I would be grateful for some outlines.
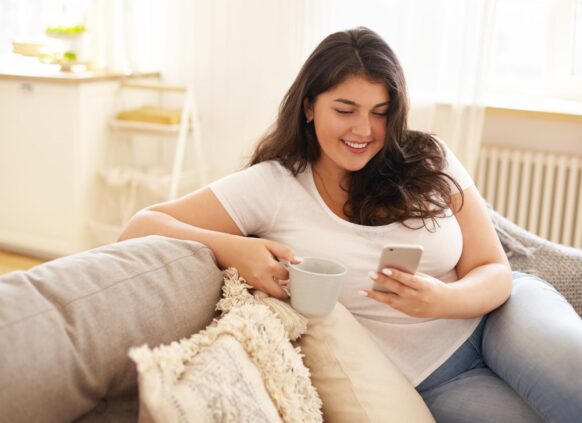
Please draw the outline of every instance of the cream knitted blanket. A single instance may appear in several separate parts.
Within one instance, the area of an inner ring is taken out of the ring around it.
[[[149,419],[143,419],[140,411],[140,420],[160,422],[168,419],[159,416],[170,416],[155,410],[164,406],[160,401],[161,396],[176,402],[178,397],[170,391],[196,363],[201,353],[215,344],[221,336],[230,336],[238,341],[258,370],[265,387],[283,422],[322,422],[322,403],[310,380],[309,370],[304,366],[299,348],[294,348],[290,341],[297,338],[307,330],[307,320],[284,302],[268,296],[259,291],[251,293],[250,287],[233,267],[224,271],[223,297],[215,307],[223,313],[221,319],[217,319],[207,328],[189,338],[151,349],[147,345],[130,349],[129,356],[136,362],[140,379],[140,402],[149,409]],[[237,409],[230,409],[225,413],[216,413],[218,421],[243,421]],[[235,400],[227,407],[238,408]],[[182,416],[186,414],[183,409],[177,414]],[[193,402],[200,398],[191,398]],[[180,420],[187,421],[191,419],[185,418]]]

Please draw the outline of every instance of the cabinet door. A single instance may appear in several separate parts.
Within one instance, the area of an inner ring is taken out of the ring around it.
[[[78,97],[78,86],[74,84],[1,80],[0,85],[0,243],[28,250],[48,251],[55,255],[71,253],[70,241],[74,238],[77,219],[75,214],[73,192],[75,181],[75,134],[79,134]]]

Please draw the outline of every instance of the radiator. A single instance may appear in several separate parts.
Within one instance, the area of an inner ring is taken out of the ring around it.
[[[504,148],[493,146],[482,146],[477,168],[475,182],[483,197],[499,212],[520,226],[546,239],[578,248],[582,248],[582,173],[582,157],[561,154]]]

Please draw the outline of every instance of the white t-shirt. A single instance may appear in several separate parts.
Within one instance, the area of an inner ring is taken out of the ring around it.
[[[315,256],[332,258],[346,264],[348,272],[339,300],[369,332],[381,349],[401,370],[415,387],[451,356],[458,347],[468,338],[479,323],[480,318],[466,319],[443,319],[411,317],[387,305],[359,295],[358,290],[373,286],[368,273],[376,270],[382,247],[389,242],[419,244],[425,248],[418,270],[446,282],[458,280],[455,268],[462,251],[462,235],[458,222],[449,209],[446,217],[437,219],[436,231],[429,232],[426,228],[415,230],[398,223],[381,226],[367,226],[351,223],[334,214],[323,201],[315,185],[310,165],[295,177],[276,161],[266,161],[227,176],[210,184],[211,189],[244,235],[252,235],[279,242],[289,247],[298,256]],[[448,165],[446,172],[454,178],[463,190],[474,184],[470,176],[456,157],[446,146]],[[419,227],[420,219],[412,219],[406,222],[413,227]],[[451,183],[453,192],[458,192],[455,186]]]

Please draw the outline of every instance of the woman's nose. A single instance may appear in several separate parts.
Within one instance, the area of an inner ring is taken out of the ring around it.
[[[372,130],[369,118],[367,115],[362,115],[358,117],[358,118],[353,127],[352,132],[357,136],[362,138],[366,138],[371,136]]]

